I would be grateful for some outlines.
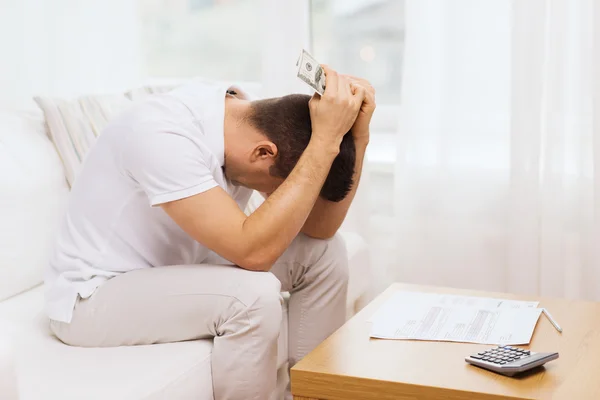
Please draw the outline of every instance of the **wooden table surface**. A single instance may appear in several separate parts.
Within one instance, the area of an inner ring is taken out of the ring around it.
[[[507,294],[401,284],[394,284],[295,366],[291,372],[292,392],[297,400],[342,400],[457,399],[495,399],[506,398],[529,399],[600,399],[600,303],[513,295]],[[540,316],[530,345],[524,347],[539,352],[559,351],[560,358],[549,363],[541,370],[516,378],[508,378],[467,364],[463,357],[494,346],[462,343],[370,339],[370,318],[383,302],[397,290],[434,292],[524,300],[539,300],[541,307],[546,307],[563,328],[563,334],[558,333],[544,315]]]

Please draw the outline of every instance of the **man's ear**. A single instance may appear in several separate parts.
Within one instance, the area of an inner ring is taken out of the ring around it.
[[[265,161],[270,159],[274,159],[277,155],[278,151],[277,146],[273,142],[267,141],[261,141],[256,145],[254,150],[252,154],[252,161]]]

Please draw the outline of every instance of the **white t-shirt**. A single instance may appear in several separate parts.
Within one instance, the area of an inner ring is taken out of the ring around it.
[[[158,266],[202,263],[211,251],[185,233],[158,205],[198,194],[217,186],[223,187],[243,210],[253,190],[232,185],[224,175],[224,112],[226,91],[230,85],[201,81],[195,81],[162,95],[156,95],[134,106],[107,126],[88,155],[71,191],[68,206],[46,274],[46,310],[49,318],[70,323],[73,309],[78,297],[87,298],[105,281],[127,271]]]

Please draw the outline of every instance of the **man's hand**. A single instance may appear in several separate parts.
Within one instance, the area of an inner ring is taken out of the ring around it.
[[[369,127],[371,119],[376,107],[375,98],[375,90],[371,84],[367,80],[350,75],[340,75],[345,78],[350,82],[353,92],[358,91],[364,91],[365,93],[364,99],[356,120],[351,129],[355,142],[368,144],[370,132]]]
[[[348,210],[354,198],[361,176],[365,152],[369,141],[369,126],[375,107],[375,92],[370,83],[363,79],[352,76],[340,75],[341,80],[345,80],[350,87],[351,92],[363,97],[357,117],[349,127],[356,146],[356,158],[353,179],[354,185],[344,200],[337,202],[332,202],[319,198],[316,202],[311,212],[302,229],[304,233],[311,237],[324,239],[331,238],[338,230],[345,218]],[[327,75],[327,91],[329,87],[330,75]]]
[[[344,136],[351,128],[355,122],[360,109],[364,103],[367,89],[357,84],[352,88],[350,81],[347,77],[340,75],[335,71],[324,65],[323,68],[325,72],[327,80],[327,86],[323,96],[315,94],[309,103],[312,127],[312,132],[311,141],[317,142],[326,146],[333,145],[337,152],[339,150],[339,146]]]

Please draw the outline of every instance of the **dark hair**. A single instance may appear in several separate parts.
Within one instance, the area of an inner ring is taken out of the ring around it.
[[[248,121],[278,147],[278,154],[270,171],[271,175],[286,179],[292,171],[309,142],[312,132],[310,115],[308,103],[311,97],[307,95],[294,94],[283,97],[266,99],[252,102]],[[340,152],[334,160],[329,173],[319,195],[328,201],[338,202],[343,200],[352,188],[356,154],[355,145],[352,135],[349,133],[344,136],[340,146]]]

